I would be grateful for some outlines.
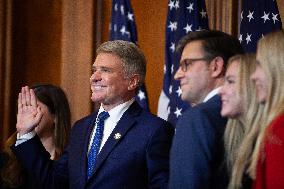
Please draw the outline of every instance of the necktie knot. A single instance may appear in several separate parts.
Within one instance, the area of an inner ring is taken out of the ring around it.
[[[102,122],[109,117],[109,113],[104,111],[102,112],[98,115],[98,122]]]

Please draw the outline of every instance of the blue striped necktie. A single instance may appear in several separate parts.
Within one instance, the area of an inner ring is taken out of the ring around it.
[[[103,111],[98,116],[97,125],[94,140],[93,138],[93,142],[89,152],[88,159],[88,163],[87,176],[88,180],[92,175],[96,164],[97,155],[99,151],[102,139],[104,127],[104,122],[109,116],[109,114],[107,112]]]

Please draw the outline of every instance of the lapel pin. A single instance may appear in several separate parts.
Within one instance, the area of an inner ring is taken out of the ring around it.
[[[114,139],[119,140],[121,138],[121,134],[120,133],[116,133],[114,136]]]

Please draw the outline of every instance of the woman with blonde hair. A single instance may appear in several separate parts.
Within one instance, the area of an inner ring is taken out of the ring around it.
[[[250,176],[248,173],[248,168],[251,162],[251,156],[258,133],[258,122],[260,119],[262,108],[258,105],[255,92],[255,87],[253,83],[250,79],[250,76],[254,71],[256,67],[255,55],[251,54],[247,55],[237,55],[230,58],[225,76],[225,82],[220,91],[222,103],[221,115],[229,118],[224,135],[225,153],[228,173],[230,178],[228,188],[232,189],[243,188],[251,188],[251,181]]]
[[[250,169],[255,179],[254,181],[253,188],[257,189],[262,188],[273,189],[284,188],[284,112],[284,30],[280,30],[269,34],[259,40],[257,48],[257,60],[258,64],[256,70],[250,78],[255,82],[259,104],[260,103],[264,105],[264,110],[261,123],[260,121],[260,132],[256,143],[256,147],[253,153],[252,162]]]
[[[35,133],[40,139],[46,150],[50,155],[50,159],[58,159],[63,152],[64,148],[68,141],[70,129],[71,129],[70,116],[70,110],[67,98],[65,94],[61,88],[48,84],[38,85],[32,87],[38,100],[38,105],[43,113],[43,114],[39,123],[35,129]],[[24,169],[19,163],[16,157],[10,149],[10,147],[15,143],[17,138],[16,133],[14,133],[6,142],[4,151],[1,155],[1,158],[4,162],[3,167],[1,170],[0,188],[6,189],[13,188],[24,189],[28,189],[39,188],[33,179],[33,175],[27,173]]]

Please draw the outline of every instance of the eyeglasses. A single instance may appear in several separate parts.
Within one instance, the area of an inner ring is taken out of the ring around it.
[[[197,58],[193,59],[185,59],[180,63],[180,67],[183,72],[186,72],[189,68],[190,67],[192,66],[194,62],[201,61],[208,61],[211,59],[207,58]]]

